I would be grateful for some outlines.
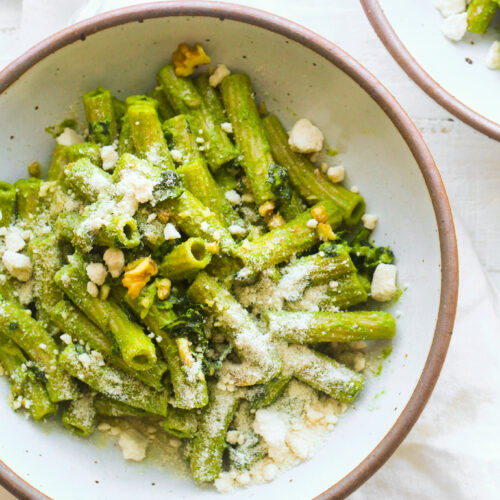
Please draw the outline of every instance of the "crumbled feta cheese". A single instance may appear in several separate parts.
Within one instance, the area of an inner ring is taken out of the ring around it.
[[[119,156],[114,146],[115,145],[107,145],[100,148],[100,154],[102,161],[102,168],[107,171],[113,169],[113,168],[118,160]]]
[[[104,366],[104,359],[103,355],[100,352],[93,350],[92,349],[91,354],[92,358],[97,362],[98,366]]]
[[[152,213],[148,216],[147,221],[147,223],[150,223],[154,221],[157,217],[156,213]]]
[[[25,247],[25,240],[24,235],[25,231],[15,226],[10,226],[7,230],[5,237],[5,246],[7,250],[14,252],[18,252]]]
[[[124,458],[129,460],[142,461],[146,456],[146,450],[148,445],[148,441],[146,437],[134,429],[128,429],[120,434],[119,443]]]
[[[172,240],[180,238],[181,236],[180,234],[172,223],[167,223],[164,229],[164,236],[166,240]]]
[[[268,482],[273,480],[276,476],[278,471],[278,468],[273,463],[269,463],[264,466],[262,472],[263,479]]]
[[[335,281],[333,280],[329,282],[329,287],[334,290],[338,288],[339,284],[338,281]]]
[[[395,295],[397,291],[396,283],[397,269],[397,265],[380,263],[376,268],[373,277],[371,285],[371,295],[373,299],[383,302],[391,300]]]
[[[6,250],[2,258],[2,262],[10,274],[14,277],[20,281],[26,282],[31,278],[32,272],[32,265],[30,260],[28,256],[8,250]]]
[[[60,336],[61,341],[68,345],[72,343],[72,339],[70,335],[66,333]]]
[[[235,445],[239,443],[239,440],[240,432],[236,430],[229,430],[226,435],[226,441],[230,444]]]
[[[139,173],[129,169],[127,169],[121,175],[120,181],[116,184],[116,192],[123,195],[125,199],[132,198],[138,203],[145,203],[153,199],[153,192],[154,184],[152,180],[148,179]]]
[[[196,137],[195,141],[197,142],[195,143],[202,144],[204,143],[204,141],[203,137]]]
[[[345,171],[344,166],[340,165],[338,166],[333,166],[328,168],[327,172],[327,176],[330,181],[334,183],[338,183],[343,181],[345,176]]]
[[[312,218],[307,221],[306,226],[311,229],[315,229],[317,227],[318,223],[318,221],[316,219]]]
[[[288,426],[278,412],[267,409],[259,409],[255,414],[255,419],[252,425],[255,432],[262,436],[269,449],[269,455],[271,458],[278,457],[284,453],[286,453],[285,439],[288,431]]]
[[[86,267],[86,271],[87,275],[92,282],[99,286],[104,284],[107,275],[107,271],[105,266],[101,263],[89,263]]]
[[[223,122],[221,125],[221,129],[228,134],[232,134],[233,132],[233,127],[231,123],[229,122]]]
[[[217,241],[219,241],[221,239],[222,235],[221,231],[219,230],[215,230],[213,234],[213,238]]]
[[[119,277],[122,272],[124,268],[125,262],[125,258],[123,252],[119,249],[109,248],[104,252],[103,259],[107,266],[109,272],[113,278]]]
[[[87,292],[93,297],[97,297],[99,292],[97,285],[94,282],[90,281],[87,284]]]
[[[200,229],[205,232],[208,231],[209,227],[208,222],[206,221],[202,221],[200,225]]]
[[[375,229],[376,226],[378,222],[378,216],[374,214],[364,214],[361,219],[365,228],[371,230]]]
[[[289,140],[288,142],[292,150],[301,153],[313,153],[321,150],[323,146],[324,137],[320,129],[313,125],[308,119],[302,118],[296,122],[289,133]]]
[[[40,349],[45,350],[47,349],[47,347],[45,343],[40,343],[39,346]]]
[[[230,225],[229,228],[228,228],[231,234],[238,236],[244,235],[246,232],[245,228],[241,226],[233,224],[234,225]]]
[[[183,157],[182,152],[176,149],[171,149],[170,152],[173,160],[177,163],[179,163],[183,161]]]
[[[291,451],[295,455],[302,460],[304,460],[310,457],[313,451],[311,446],[308,440],[307,441],[307,436],[303,436],[300,432],[293,432],[288,433],[286,437],[286,443]]]
[[[218,64],[215,70],[211,76],[209,78],[209,85],[213,87],[217,87],[222,81],[224,78],[230,74],[230,71],[225,64]]]
[[[449,39],[453,41],[457,41],[461,40],[464,36],[467,30],[467,12],[458,14],[452,15],[443,20],[441,27],[443,34]]]
[[[500,43],[499,41],[495,41],[491,46],[488,52],[486,63],[487,63],[488,68],[493,69],[500,69]]]
[[[250,484],[251,478],[250,479],[250,474],[246,471],[243,472],[237,476],[236,480],[239,485],[244,486]]]
[[[79,144],[84,142],[84,138],[79,134],[70,128],[66,127],[62,133],[56,138],[56,142],[61,145],[70,146],[75,144]]]
[[[365,357],[361,354],[359,354],[355,356],[354,361],[354,369],[359,372],[360,371],[364,370],[366,365],[366,361]]]
[[[87,353],[83,353],[78,355],[78,359],[82,365],[85,369],[88,369],[91,363],[91,359],[89,355]]]
[[[241,197],[238,192],[233,189],[234,190],[229,190],[225,192],[225,196],[228,201],[233,205],[237,205],[241,204],[242,200]]]
[[[466,0],[435,0],[435,6],[441,13],[445,17],[449,17],[456,14],[463,13],[466,8]]]
[[[358,192],[359,194],[359,189],[358,187],[354,185],[354,186],[351,187],[350,191],[357,194]]]

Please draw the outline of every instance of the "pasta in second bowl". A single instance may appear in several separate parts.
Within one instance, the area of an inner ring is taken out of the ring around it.
[[[190,300],[212,310],[226,336],[237,321],[250,331],[253,320],[243,307],[260,308],[261,326],[292,344],[278,355],[300,382],[292,381],[285,390],[282,404],[291,405],[298,396],[306,403],[309,421],[329,417],[332,425],[343,408],[333,400],[320,399],[306,384],[325,392],[321,379],[298,365],[310,355],[327,364],[331,357],[295,344],[337,340],[335,322],[356,320],[353,340],[360,339],[360,330],[379,314],[380,336],[391,337],[395,329],[388,313],[355,313],[347,318],[334,313],[314,313],[306,296],[283,312],[267,312],[267,285],[249,275],[287,262],[290,256],[324,240],[338,227],[337,208],[328,201],[311,199],[295,213],[286,213],[293,203],[268,205],[284,181],[278,168],[250,188],[270,232],[250,239],[243,249],[231,247],[238,239],[238,199],[251,193],[229,185],[212,210],[221,210],[234,221],[232,234],[200,212],[199,229],[212,235],[208,240],[199,235],[182,213],[196,209],[188,195],[176,193],[174,179],[147,165],[179,164],[187,154],[179,137],[186,123],[179,114],[188,112],[170,96],[176,117],[165,117],[166,154],[158,144],[152,157],[149,145],[155,133],[136,130],[162,113],[144,102],[124,102],[135,150],[123,151],[112,175],[95,169],[95,163],[110,161],[114,127],[102,127],[102,116],[93,124],[92,101],[106,95],[106,89],[119,98],[150,93],[157,71],[163,89],[175,84],[174,68],[165,66],[180,41],[202,44],[214,64],[225,64],[233,73],[222,80],[222,96],[228,119],[221,123],[245,157],[243,116],[256,123],[241,99],[256,97],[267,106],[262,126],[276,164],[287,162],[291,186],[303,197],[308,197],[308,168],[327,185],[345,167],[346,185],[358,187],[344,193],[345,209],[340,218],[359,220],[362,213],[356,191],[362,191],[369,212],[381,219],[373,235],[377,244],[388,244],[398,257],[399,282],[405,293],[387,309],[397,318],[397,333],[391,348],[378,342],[370,355],[373,376],[367,376],[363,390],[310,460],[281,474],[275,481],[236,491],[239,497],[285,493],[293,498],[313,497],[335,485],[329,494],[342,495],[359,485],[392,451],[414,420],[429,394],[447,346],[446,327],[451,327],[456,289],[453,230],[445,193],[420,136],[392,98],[347,55],[305,30],[265,14],[226,5],[223,16],[213,5],[139,7],[105,15],[94,26],[115,26],[89,34],[84,23],[62,35],[49,50],[56,52],[33,65],[19,61],[13,69],[25,72],[19,79],[11,67],[2,75],[9,88],[0,96],[0,112],[10,116],[0,140],[7,167],[1,177],[10,183],[23,176],[25,166],[37,158],[48,165],[54,144],[43,130],[74,113],[76,121],[85,123],[77,99],[91,88],[85,99],[91,141],[100,144],[96,161],[74,158],[65,169],[66,182],[92,206],[110,181],[120,184],[132,169],[160,177],[163,191],[159,195],[175,201],[162,225],[163,239],[174,240],[183,234],[186,242],[153,259],[139,254],[122,275],[128,308],[141,307],[145,284],[155,272],[175,285],[179,269],[194,279],[186,293]],[[138,429],[122,429],[118,440],[128,459],[141,458],[140,436],[149,436],[149,460],[139,463],[119,459],[116,446],[94,446],[103,440],[102,433],[85,440],[68,434],[54,419],[41,424],[24,419],[3,404],[0,413],[10,433],[0,442],[0,460],[35,488],[52,498],[87,498],[91,495],[132,498],[147,491],[149,499],[170,492],[183,499],[218,495],[214,490],[201,489],[161,464],[174,459],[179,442],[172,434],[187,437],[190,418],[170,412],[164,425],[171,435],[155,432],[146,423]],[[138,351],[121,333],[136,328],[111,305],[99,312],[94,295],[102,294],[108,282],[99,274],[103,269],[112,275],[117,255],[104,252],[100,261],[82,263],[76,258],[56,272],[55,281],[61,291],[88,316],[85,331],[99,327],[112,332],[119,345],[121,370],[135,370],[146,384],[154,385],[155,352],[147,335]],[[104,384],[112,373],[98,359],[91,380],[82,370],[92,365],[94,348],[82,351],[72,334],[60,358],[63,368],[96,391],[111,394]],[[334,170],[316,173],[306,157],[290,153],[290,146],[300,149],[301,134],[288,144],[285,129],[311,126],[296,119],[307,117],[324,133],[326,145],[316,164],[326,163]],[[253,384],[272,379],[278,392],[285,388],[272,356],[260,342],[240,343],[237,337],[230,339],[240,359],[249,358],[263,370],[264,380],[250,372]],[[218,251],[236,252],[245,265],[241,283],[231,297],[221,276],[216,280],[206,261]],[[192,116],[187,125],[211,172],[217,177],[217,164],[231,160],[231,142],[220,136],[218,145],[209,147],[214,137],[204,133],[204,120],[194,132]],[[352,367],[344,385],[328,389],[337,400],[349,402],[361,388],[356,369],[362,370],[359,344],[352,350],[337,349],[336,357]],[[138,234],[133,222],[124,222],[127,208],[124,204],[116,234],[99,234],[96,246],[131,248],[146,234],[137,216]],[[204,199],[207,167],[192,161],[175,169],[196,200]],[[228,389],[226,379],[207,391],[226,408],[213,422],[227,427],[239,393]],[[308,458],[307,446],[316,436],[298,428],[286,437],[290,457]],[[67,332],[80,311],[60,300],[49,312],[52,323]],[[70,227],[81,248],[89,243],[73,215],[62,219],[53,229],[60,240]],[[274,415],[254,406],[254,431],[265,439]],[[337,271],[327,282],[350,288],[349,305],[363,285],[344,280],[350,273]],[[160,396],[131,405],[161,416],[168,401]],[[237,452],[246,413],[238,409],[237,426],[223,438]],[[201,471],[192,465],[203,436],[213,431],[213,424],[202,420],[191,451],[191,471]],[[196,357],[182,336],[175,337],[182,362],[196,368]],[[100,395],[93,400],[100,415],[115,415],[124,410]],[[258,472],[244,469],[225,479],[243,486]],[[178,390],[170,369],[177,409],[192,407]],[[78,462],[80,487],[75,492],[67,477]],[[159,347],[166,341],[151,321],[145,324]],[[259,174],[257,165],[245,165],[246,178],[251,184]],[[300,267],[302,259],[324,259],[327,246],[317,253],[286,265]],[[273,239],[265,235],[287,230],[286,220],[293,221],[292,233]],[[102,432],[115,434],[120,426],[106,421],[101,424]],[[265,482],[275,474],[269,461],[260,472]],[[167,284],[153,277],[154,292],[159,298]],[[16,481],[10,485],[37,498],[31,487]],[[70,427],[80,415],[66,411],[62,420]],[[293,272],[287,269],[279,280],[269,272],[264,278],[279,284]],[[62,143],[72,134],[70,126],[56,133]],[[316,240],[305,246],[300,226]],[[208,402],[206,390],[198,393],[201,408]],[[119,289],[112,291],[115,303],[124,298]],[[364,219],[366,228],[375,225],[373,216]],[[290,158],[300,158],[295,175]],[[10,391],[2,379],[2,398]],[[439,316],[443,326],[432,336]],[[258,158],[255,141],[250,159]],[[253,88],[249,86],[242,74],[250,75]],[[36,87],[36,99],[26,103]],[[326,263],[318,262],[315,269],[323,270]],[[372,458],[359,467],[377,446]],[[231,368],[233,380],[241,374]],[[47,255],[43,248],[33,255]],[[449,259],[441,263],[442,251]],[[16,322],[22,330],[25,319]]]

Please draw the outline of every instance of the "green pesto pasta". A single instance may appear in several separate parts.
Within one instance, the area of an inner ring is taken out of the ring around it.
[[[195,481],[222,491],[251,482],[266,482],[286,463],[302,461],[362,390],[371,354],[388,344],[396,333],[396,319],[387,311],[374,310],[378,300],[392,301],[398,295],[396,259],[390,247],[379,247],[371,237],[377,216],[364,216],[364,197],[340,185],[315,166],[315,158],[294,151],[319,151],[323,144],[322,134],[315,145],[298,148],[294,131],[289,136],[276,116],[267,114],[260,82],[219,62],[205,70],[210,61],[202,46],[182,43],[156,75],[157,87],[146,85],[118,98],[100,86],[82,95],[86,124],[67,119],[48,130],[56,139],[46,181],[39,161],[27,168],[32,178],[0,183],[0,369],[11,386],[8,402],[13,410],[37,420],[49,419],[81,439],[103,431],[115,436],[126,459],[138,460],[164,446],[173,462],[184,459]],[[275,104],[286,102],[277,94]]]

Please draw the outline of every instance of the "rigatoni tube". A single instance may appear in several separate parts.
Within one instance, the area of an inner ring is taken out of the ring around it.
[[[332,397],[343,402],[350,402],[354,400],[361,389],[363,385],[364,380],[362,375],[348,368],[326,355],[313,350],[305,346],[298,345],[280,346],[280,351],[283,362],[283,369],[284,373],[289,374],[317,390],[323,392]]]
[[[38,363],[46,379],[47,388],[51,401],[55,402],[73,399],[78,396],[79,392],[75,382],[61,367],[57,360],[59,349],[53,338],[47,332],[38,321],[32,318],[29,312],[12,303],[2,299],[0,303],[0,330],[13,341],[28,355],[30,359]]]
[[[114,368],[109,366],[93,356],[86,353],[82,346],[68,345],[61,354],[59,358],[62,367],[74,377],[88,385],[96,391],[116,400],[134,407],[139,408],[156,415],[165,416],[167,412],[168,395],[165,391],[159,392],[143,384],[133,377]]]
[[[217,118],[213,116],[210,110],[190,79],[176,76],[173,65],[169,64],[160,70],[157,77],[158,81],[164,92],[170,104],[177,114],[182,114],[186,115],[193,133],[200,138],[200,143],[212,172],[216,170],[222,165],[236,158],[237,154],[236,149],[220,126]]]
[[[331,183],[320,170],[316,168],[308,158],[291,150],[288,141],[288,135],[276,116],[269,115],[263,119],[263,123],[273,156],[277,163],[287,168],[291,183],[304,200],[312,204],[324,199],[331,199],[340,209],[347,225],[353,225],[359,222],[364,212],[365,208],[363,197],[356,193],[352,192],[337,184]]]
[[[85,275],[79,267],[67,265],[58,271],[54,278],[57,284],[78,308],[82,310],[94,323],[104,331],[112,334],[120,350],[123,359],[133,370],[147,370],[153,367],[157,360],[155,347],[139,325],[130,320],[125,313],[117,304],[110,300],[102,300],[92,296],[87,292]]]
[[[207,266],[211,260],[211,255],[206,248],[205,240],[199,238],[189,238],[188,240],[176,246],[171,252],[164,256],[162,262],[159,267],[160,274],[167,277],[173,281],[187,279],[192,279],[196,274]]]
[[[326,214],[326,220],[334,230],[342,223],[342,216],[340,211],[332,200],[324,200],[284,225],[271,231],[252,241],[245,240],[238,249],[237,254],[246,266],[255,271],[259,271],[288,260],[294,254],[305,251],[320,241],[317,230],[308,226],[308,221],[313,218],[313,210],[321,208]]]
[[[196,481],[203,482],[212,482],[218,477],[222,466],[222,456],[226,445],[225,440],[227,431],[237,409],[239,402],[239,397],[236,392],[230,392],[222,391],[212,386],[210,392],[210,402],[203,412],[198,426],[198,430],[192,442],[192,450],[190,460],[191,472]]]
[[[94,396],[90,393],[85,393],[79,398],[70,402],[67,407],[63,412],[61,420],[65,427],[76,435],[84,437],[91,435],[97,423],[97,414],[93,402]]]
[[[226,372],[229,378],[232,378],[235,385],[251,385],[266,382],[281,372],[281,363],[268,335],[262,332],[251,316],[232,295],[229,291],[219,284],[216,279],[202,271],[189,288],[187,293],[190,300],[201,305],[213,314],[223,333],[232,345],[244,363],[248,365],[248,369],[238,369],[238,365],[230,366]]]
[[[363,340],[386,339],[392,338],[395,333],[395,319],[390,313],[382,311],[332,312],[286,311],[269,311],[264,314],[269,330],[274,337],[292,343],[303,344],[321,342],[349,342]]]
[[[110,145],[117,138],[118,132],[118,126],[116,118],[111,94],[109,90],[104,88],[99,87],[84,94],[83,98],[85,113],[88,124],[90,140],[101,145]]]
[[[165,169],[173,170],[174,166],[170,152],[165,139],[157,112],[153,106],[146,104],[134,104],[128,108],[126,115],[129,123],[130,131],[136,153],[139,158],[145,159],[155,165]]]
[[[244,74],[233,74],[225,77],[221,85],[221,92],[226,111],[233,128],[235,141],[243,157],[241,162],[244,169],[257,205],[262,205],[265,201],[277,198],[271,188],[271,184],[266,182],[269,174],[269,168],[273,163],[270,147],[264,131],[260,117],[255,104],[254,94],[249,77]]]

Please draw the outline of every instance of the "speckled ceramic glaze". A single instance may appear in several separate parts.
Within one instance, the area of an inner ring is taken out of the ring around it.
[[[389,309],[400,316],[392,354],[386,360],[379,376],[370,378],[352,410],[343,417],[312,459],[278,477],[274,482],[236,491],[224,498],[273,498],[302,499],[315,497],[342,498],[368,478],[388,458],[416,421],[434,386],[448,346],[455,311],[457,287],[457,259],[453,225],[446,194],[433,161],[419,133],[396,101],[374,77],[335,45],[309,31],[284,19],[251,9],[212,2],[183,1],[144,5],[107,13],[69,28],[38,45],[0,73],[0,120],[1,179],[12,181],[25,175],[27,164],[37,158],[47,165],[54,144],[43,128],[63,120],[71,109],[81,112],[81,93],[100,84],[120,96],[149,91],[155,84],[155,73],[165,63],[179,41],[202,42],[215,63],[226,63],[232,70],[250,73],[258,96],[290,126],[296,117],[310,117],[323,131],[329,144],[339,151],[347,172],[347,185],[357,185],[367,200],[368,211],[379,215],[380,220],[375,239],[391,245],[398,257],[400,284],[409,286],[400,301]],[[213,489],[199,489],[190,479],[175,477],[169,470],[147,462],[137,464],[123,461],[119,448],[109,439],[107,446],[71,435],[56,422],[37,424],[15,413],[4,402],[9,391],[7,381],[0,379],[0,482],[22,498],[36,499],[48,497],[60,500],[163,498],[187,499],[220,498]]]

